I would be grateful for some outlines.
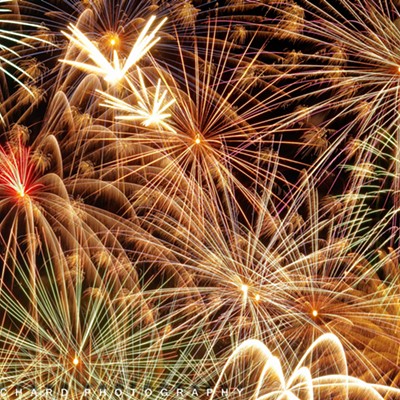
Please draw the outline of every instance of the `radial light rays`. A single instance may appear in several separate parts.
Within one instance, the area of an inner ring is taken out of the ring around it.
[[[9,144],[7,149],[0,147],[0,162],[1,170],[0,177],[1,193],[8,193],[16,198],[23,198],[27,195],[29,195],[42,185],[35,183],[35,166],[31,159],[30,151],[29,148],[24,148],[22,144],[20,143],[16,145]]]
[[[89,64],[66,59],[61,60],[61,61],[74,67],[80,68],[87,72],[97,74],[103,77],[108,83],[115,84],[124,78],[129,69],[137,63],[160,39],[154,36],[165,22],[166,18],[162,20],[149,34],[149,31],[156,17],[152,16],[148,21],[133,46],[126,60],[122,62],[119,57],[117,50],[113,50],[113,59],[109,60],[105,57],[92,41],[87,38],[76,26],[70,25],[71,34],[62,32],[72,43],[87,54],[89,58],[93,61],[94,65]]]
[[[233,0],[224,2],[136,0],[106,1],[75,0],[20,2],[0,0],[0,5],[13,11],[1,15],[0,77],[3,123],[0,127],[0,365],[2,384],[13,393],[21,385],[26,395],[31,388],[68,390],[71,400],[95,395],[109,382],[114,382],[106,397],[112,398],[114,389],[146,396],[145,389],[198,388],[201,398],[216,398],[228,385],[230,398],[289,400],[363,399],[400,399],[399,346],[400,339],[399,264],[399,134],[398,130],[399,26],[400,10],[392,1],[355,0],[321,1],[296,0],[268,2]]]
[[[105,103],[100,105],[117,110],[121,113],[115,117],[117,120],[134,121],[140,121],[143,126],[148,127],[152,126],[159,130],[168,130],[174,133],[175,131],[168,123],[168,118],[172,115],[166,111],[177,101],[173,99],[166,101],[166,97],[169,91],[165,90],[160,94],[161,88],[161,79],[158,80],[154,94],[150,93],[149,92],[145,84],[143,75],[138,67],[137,72],[140,84],[140,90],[136,89],[135,85],[129,80],[128,81],[129,85],[137,100],[137,106],[132,106],[121,100],[104,92],[100,92],[105,98]]]

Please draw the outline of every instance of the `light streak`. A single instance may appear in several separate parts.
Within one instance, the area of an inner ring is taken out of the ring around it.
[[[61,59],[60,61],[90,73],[95,73],[102,77],[108,82],[114,84],[125,78],[128,71],[142,58],[146,55],[149,51],[160,39],[155,36],[166,20],[166,18],[162,19],[154,29],[150,31],[151,27],[157,17],[152,15],[139,35],[126,60],[122,62],[116,50],[113,51],[113,58],[110,62],[96,46],[80,29],[72,24],[68,27],[71,33],[62,32],[70,41],[74,45],[87,54],[94,64],[89,64],[66,59]]]

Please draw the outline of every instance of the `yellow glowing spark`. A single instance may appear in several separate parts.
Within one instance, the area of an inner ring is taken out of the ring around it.
[[[201,139],[200,139],[199,135],[196,135],[195,142],[197,145],[201,143]]]
[[[261,300],[260,299],[260,295],[258,294],[256,294],[255,299],[257,301]]]
[[[166,112],[169,107],[176,101],[172,99],[166,102],[167,90],[164,90],[161,95],[161,81],[159,78],[154,95],[150,94],[145,84],[143,76],[140,69],[138,68],[138,73],[141,90],[137,90],[130,80],[128,81],[132,90],[135,94],[138,100],[137,106],[132,106],[121,100],[104,92],[99,92],[106,98],[104,103],[100,105],[110,108],[129,113],[129,115],[120,115],[115,118],[117,119],[130,121],[141,120],[142,125],[147,127],[154,126],[159,129],[162,128],[172,132],[176,131],[165,121],[172,115]]]
[[[113,38],[110,40],[110,43],[113,47],[116,43],[116,40],[117,39]]]
[[[64,59],[60,61],[83,70],[89,73],[94,73],[104,77],[107,82],[116,83],[124,78],[129,69],[134,65],[158,42],[160,38],[155,38],[156,34],[167,19],[165,18],[149,33],[151,26],[157,17],[152,16],[138,37],[129,54],[123,66],[117,52],[114,49],[113,56],[111,63],[100,51],[93,42],[88,39],[82,31],[71,23],[69,27],[72,34],[62,32],[69,40],[81,50],[86,52],[95,65]],[[115,38],[110,41],[113,46],[116,42]]]
[[[25,196],[25,190],[23,186],[19,187],[16,187],[15,189],[18,196],[22,198]]]
[[[73,360],[73,363],[76,367],[79,363],[79,359],[75,357]]]
[[[316,317],[318,316],[318,311],[317,310],[313,310],[312,313],[313,316]]]
[[[241,287],[241,289],[243,293],[243,302],[246,303],[247,301],[248,296],[248,292],[249,288],[248,285],[244,284]]]

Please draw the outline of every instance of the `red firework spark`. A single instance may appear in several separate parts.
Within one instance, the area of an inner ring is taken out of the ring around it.
[[[35,166],[31,158],[30,148],[23,146],[21,143],[17,146],[8,144],[6,147],[0,146],[0,196],[11,196],[17,199],[21,199],[32,194],[37,189],[43,185],[36,183],[37,177]]]

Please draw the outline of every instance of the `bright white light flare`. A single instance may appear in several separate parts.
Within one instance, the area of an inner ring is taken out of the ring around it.
[[[113,60],[109,61],[101,52],[92,41],[88,39],[82,31],[71,23],[69,27],[72,34],[62,32],[69,40],[81,50],[86,52],[95,65],[64,59],[60,61],[83,70],[89,73],[94,73],[103,77],[107,82],[116,83],[123,79],[130,68],[134,65],[161,39],[154,37],[166,20],[165,18],[149,33],[151,26],[157,17],[152,16],[147,23],[134,44],[126,60],[122,62],[116,50],[113,51]]]
[[[116,116],[116,119],[129,121],[141,121],[142,125],[146,127],[152,126],[160,129],[164,129],[172,132],[176,131],[165,121],[172,115],[166,112],[171,105],[175,102],[175,98],[168,101],[165,99],[169,91],[165,90],[161,93],[161,81],[159,78],[154,94],[150,93],[146,87],[141,69],[137,68],[140,85],[140,92],[129,79],[128,82],[138,101],[137,105],[133,106],[120,99],[117,98],[104,92],[99,91],[100,94],[105,97],[105,101],[101,105],[105,107],[128,113],[128,115],[120,115]]]

